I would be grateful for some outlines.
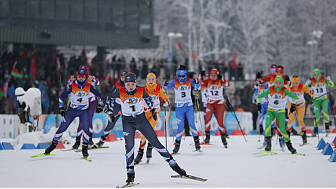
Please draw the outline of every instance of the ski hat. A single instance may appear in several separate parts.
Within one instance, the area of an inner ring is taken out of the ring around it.
[[[180,67],[177,72],[178,81],[181,83],[185,83],[187,80],[187,75],[186,77],[187,73],[187,67],[183,65],[180,65]],[[180,78],[183,77],[183,79]]]
[[[218,75],[219,74],[218,70],[214,68],[214,70],[213,68],[210,72],[210,75]]]
[[[83,65],[81,65],[80,67],[79,65],[79,70],[85,70],[87,73],[87,67]]]
[[[293,84],[295,82],[300,82],[300,80],[298,76],[293,76],[292,79]]]
[[[147,76],[147,78],[152,77],[150,76],[154,77],[155,81],[153,84],[149,84],[148,81],[146,84],[147,88],[151,91],[155,91],[153,90],[157,87],[156,80],[156,75],[153,73],[149,73]]]
[[[282,76],[276,76],[274,83],[274,87],[277,93],[278,92],[284,87],[284,81]],[[282,84],[280,88],[277,88],[275,84],[277,82],[281,82]]]
[[[277,64],[276,69],[277,74],[279,71],[283,76],[284,74],[284,67],[282,65],[278,65]]]
[[[124,70],[122,70],[121,73],[120,77],[121,76],[125,76],[128,72]]]
[[[85,84],[87,77],[88,79],[88,75],[86,71],[87,70],[81,69],[79,69],[76,74],[76,80],[78,84],[83,85]]]
[[[318,81],[321,79],[321,73],[319,69],[314,69],[313,74],[313,78],[315,74],[316,75],[319,75],[319,78],[315,80]]]
[[[276,64],[272,64],[270,67],[270,71],[272,72],[276,71],[277,64],[276,66]]]

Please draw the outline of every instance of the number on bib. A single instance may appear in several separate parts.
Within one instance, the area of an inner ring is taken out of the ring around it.
[[[219,96],[218,91],[210,91],[213,96],[218,96],[218,94]]]
[[[130,107],[134,113],[136,110],[135,109],[135,105],[134,105],[130,106]]]
[[[76,100],[81,103],[83,99],[82,98],[80,98],[78,99]]]
[[[186,92],[181,92],[181,96],[182,98],[186,97]]]
[[[323,93],[323,88],[316,88],[316,93]]]

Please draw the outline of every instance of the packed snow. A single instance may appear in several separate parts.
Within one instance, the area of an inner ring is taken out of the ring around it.
[[[281,151],[275,136],[272,140],[272,151],[279,153],[275,155],[252,155],[264,149],[256,149],[262,145],[263,137],[261,137],[261,142],[258,142],[258,135],[247,135],[247,143],[242,136],[230,136],[227,150],[222,146],[220,136],[211,136],[211,142],[215,145],[201,147],[203,152],[194,152],[193,138],[189,136],[182,140],[180,154],[174,156],[174,158],[182,168],[186,170],[188,174],[209,179],[205,182],[184,179],[170,178],[170,175],[177,175],[157,152],[153,150],[153,157],[147,165],[145,155],[143,161],[135,167],[136,176],[135,181],[141,183],[136,188],[266,188],[318,188],[335,188],[336,163],[328,161],[329,155],[322,155],[320,150],[315,149],[318,143],[317,137],[308,139],[309,144],[301,147],[302,140],[300,136],[291,136],[292,142],[297,151],[307,155],[303,156],[290,154],[288,150]],[[107,149],[90,150],[89,152],[92,163],[82,159],[82,154],[71,151],[62,151],[58,149],[52,151],[58,156],[48,157],[30,158],[30,156],[45,152],[42,150],[0,150],[0,187],[11,188],[15,187],[26,188],[111,188],[125,184],[126,177],[125,148],[123,139],[115,142],[106,142]],[[330,134],[327,138],[322,133],[319,138],[323,137],[325,141],[331,143],[334,139],[336,134]],[[173,145],[173,138],[168,137],[168,150],[172,153]],[[136,154],[139,146],[139,139],[136,139]],[[160,141],[165,145],[165,137],[159,137]],[[71,144],[65,144],[65,148],[71,148]],[[94,142],[98,142],[99,138],[94,138]]]

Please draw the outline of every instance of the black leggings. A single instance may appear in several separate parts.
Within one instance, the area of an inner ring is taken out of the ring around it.
[[[157,137],[155,132],[146,117],[144,113],[141,113],[141,114],[134,117],[132,116],[122,116],[122,120],[124,136],[126,144],[126,156],[127,168],[134,166],[134,141],[135,131],[138,130],[141,132],[152,145],[155,150],[157,150],[160,155],[167,161],[173,159],[171,155],[168,151],[160,142]]]

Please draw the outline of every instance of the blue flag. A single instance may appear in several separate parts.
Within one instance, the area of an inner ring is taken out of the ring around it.
[[[39,85],[39,89],[41,92],[41,102],[43,106],[47,109],[50,107],[49,98],[47,94],[47,92],[42,82],[41,81]]]
[[[18,105],[16,96],[15,95],[15,88],[13,83],[11,86],[7,91],[7,95],[9,95],[12,99],[14,107],[15,108],[17,108]]]

